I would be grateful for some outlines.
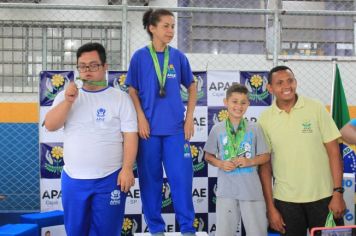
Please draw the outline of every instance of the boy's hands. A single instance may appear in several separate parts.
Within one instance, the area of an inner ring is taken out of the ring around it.
[[[252,166],[254,165],[253,160],[248,158],[242,157],[236,157],[231,160],[221,160],[219,168],[225,171],[232,171],[237,168],[240,168]]]
[[[231,171],[235,169],[236,169],[236,165],[232,162],[234,161],[226,160],[222,160],[220,164],[219,168],[225,171]]]
[[[236,157],[238,158],[234,158],[232,161],[235,165],[236,168],[248,167],[253,165],[253,163],[252,159],[249,159],[245,157]]]
[[[73,103],[78,96],[78,89],[75,84],[74,82],[70,82],[68,86],[65,91],[65,100],[68,102]]]

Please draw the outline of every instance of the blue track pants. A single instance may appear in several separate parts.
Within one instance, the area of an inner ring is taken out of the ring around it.
[[[140,188],[144,214],[150,233],[164,232],[165,224],[161,215],[162,199],[163,171],[162,164],[163,163],[170,187],[176,218],[179,224],[182,233],[195,233],[193,225],[195,214],[192,199],[192,189],[193,169],[189,143],[184,138],[183,134],[164,136],[150,136],[148,140],[140,139],[139,146],[139,150],[137,162]]]
[[[64,220],[67,236],[120,236],[123,220],[125,207],[126,193],[120,191],[120,186],[117,185],[118,170],[106,177],[98,179],[74,179],[70,177],[63,170],[62,175],[62,200],[64,211]]]

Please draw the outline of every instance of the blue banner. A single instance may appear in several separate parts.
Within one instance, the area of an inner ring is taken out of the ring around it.
[[[249,92],[250,105],[253,106],[267,106],[271,105],[272,101],[272,97],[270,93],[269,93],[267,89],[268,79],[268,72],[266,71],[241,71],[240,74],[240,83],[245,85],[248,88]]]
[[[49,178],[51,179],[60,178],[64,163],[63,158],[63,143],[42,143],[40,144],[41,166],[41,178]]]
[[[119,88],[121,90],[126,92],[128,91],[128,87],[125,84],[126,77],[127,73],[126,71],[108,71],[108,85],[115,88]]]
[[[205,72],[193,72],[193,77],[196,84],[197,90],[197,101],[196,105],[199,106],[206,106],[207,104],[207,73]],[[187,104],[188,98],[188,93],[186,88],[182,85],[181,86],[181,97],[184,103]]]
[[[60,91],[64,90],[67,85],[68,85],[70,81],[73,81],[74,77],[74,72],[72,71],[42,71],[40,74],[39,95],[40,93],[40,106],[51,106],[55,97]]]

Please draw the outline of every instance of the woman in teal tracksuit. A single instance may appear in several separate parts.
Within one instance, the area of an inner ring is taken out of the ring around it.
[[[154,235],[163,235],[165,224],[161,215],[163,174],[162,162],[163,163],[170,187],[177,220],[183,235],[195,235],[195,230],[193,226],[194,216],[194,210],[192,200],[192,183],[193,173],[189,142],[194,130],[193,123],[193,116],[196,100],[196,87],[193,79],[193,75],[187,58],[182,52],[168,45],[174,36],[175,19],[173,13],[164,9],[150,10],[143,15],[143,23],[152,41],[146,46],[136,51],[131,60],[125,84],[129,85],[129,93],[134,103],[138,116],[139,133],[140,137],[139,150],[137,161],[139,179],[144,215],[150,232]],[[180,84],[188,88],[189,96],[186,115],[184,118],[185,109],[180,94]]]

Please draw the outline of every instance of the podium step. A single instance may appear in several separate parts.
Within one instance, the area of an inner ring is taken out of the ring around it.
[[[38,236],[39,232],[38,225],[36,224],[7,224],[0,227],[0,236]]]
[[[179,236],[183,235],[179,232],[171,232],[167,233],[164,233],[165,236]],[[149,233],[135,233],[134,236],[151,236],[151,234]],[[205,232],[196,232],[196,236],[207,236],[209,235]]]

